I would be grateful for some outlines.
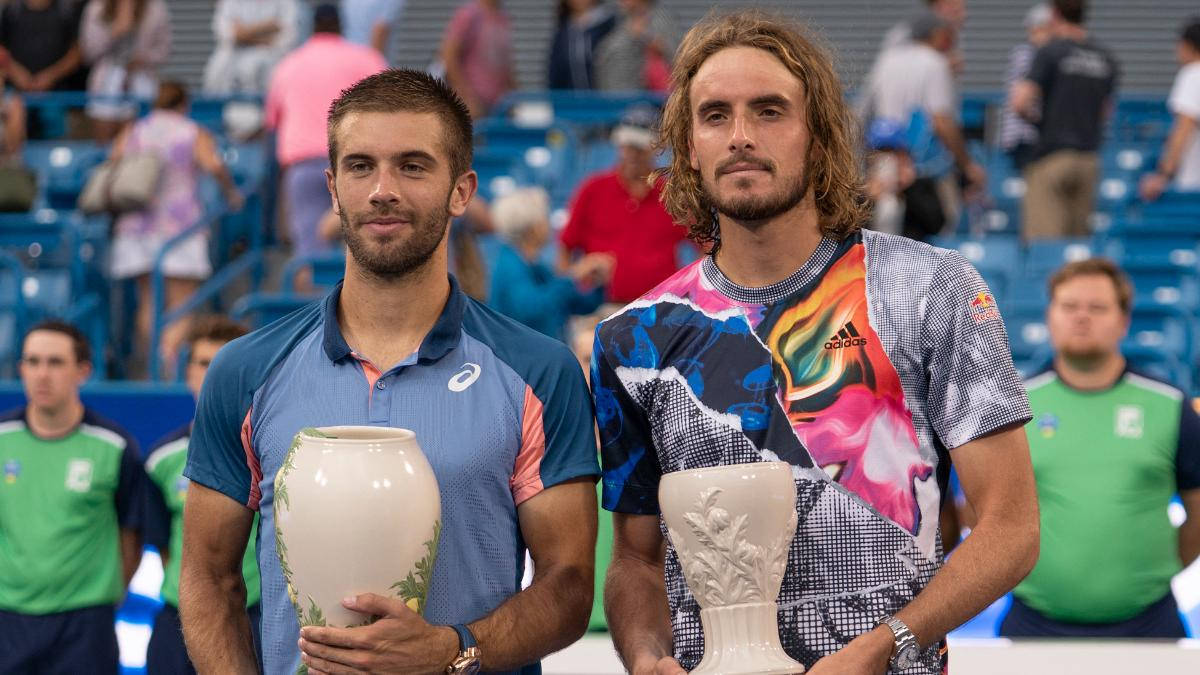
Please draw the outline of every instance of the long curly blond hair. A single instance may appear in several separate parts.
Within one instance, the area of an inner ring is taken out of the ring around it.
[[[807,171],[822,234],[839,240],[859,229],[868,217],[868,204],[863,185],[858,126],[844,98],[842,87],[834,70],[831,55],[805,26],[755,9],[723,15],[712,14],[689,30],[676,53],[671,76],[672,91],[664,108],[659,146],[672,152],[671,164],[657,172],[663,180],[663,204],[676,222],[689,228],[689,237],[700,244],[720,244],[712,203],[703,190],[700,173],[690,166],[689,155],[692,119],[689,87],[698,70],[710,56],[728,47],[751,47],[765,50],[778,58],[803,85],[811,141]]]

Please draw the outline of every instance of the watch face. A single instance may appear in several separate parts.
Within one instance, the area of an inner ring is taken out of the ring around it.
[[[897,668],[901,670],[909,668],[917,662],[920,654],[920,650],[918,646],[913,643],[902,648],[897,654],[895,660]]]

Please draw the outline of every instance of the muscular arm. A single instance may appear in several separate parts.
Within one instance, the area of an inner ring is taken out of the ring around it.
[[[967,146],[960,127],[956,120],[950,115],[942,113],[937,113],[932,116],[933,132],[952,155],[957,165],[964,169],[972,163],[967,150]]]
[[[652,672],[657,662],[673,654],[673,641],[664,578],[665,543],[660,530],[657,516],[613,513],[613,555],[606,578],[604,603],[606,615],[614,644],[628,671],[635,673]]]
[[[895,616],[911,628],[922,648],[934,644],[951,630],[977,614],[1012,588],[1031,571],[1037,559],[1039,544],[1039,520],[1034,479],[1026,436],[1021,427],[1011,426],[965,444],[952,451],[964,495],[977,516],[974,528],[923,591]],[[893,645],[894,635],[885,625],[857,637],[836,657],[858,659],[883,673]],[[839,671],[821,669],[824,659],[812,671],[814,675]]]
[[[245,610],[246,591],[242,574],[242,560],[253,520],[253,511],[218,492],[194,482],[190,486],[184,514],[184,530],[180,588],[180,612],[184,636],[190,657],[199,673],[257,673],[248,616]]]
[[[135,530],[120,528],[120,548],[122,563],[122,572],[123,586],[127,588],[140,563],[143,552],[141,534]]]
[[[531,585],[505,602],[490,615],[468,626],[480,644],[483,671],[516,669],[570,645],[585,632],[592,604],[597,514],[595,486],[590,479],[577,479],[551,487],[517,507],[520,526],[534,564],[534,577]]]
[[[1179,545],[1179,554],[1182,564],[1185,568],[1197,560],[1200,555],[1200,488],[1180,493],[1187,517],[1178,529]]]
[[[1178,170],[1181,158],[1192,137],[1196,130],[1197,121],[1191,117],[1181,114],[1176,114],[1168,138],[1165,143],[1163,155],[1158,166],[1158,172],[1166,176],[1173,176]]]

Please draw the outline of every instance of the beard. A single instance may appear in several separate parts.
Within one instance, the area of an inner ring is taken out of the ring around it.
[[[446,203],[422,215],[412,210],[403,210],[386,207],[373,209],[365,213],[355,214],[352,219],[343,208],[339,213],[342,234],[351,255],[358,266],[375,277],[386,280],[396,280],[410,275],[427,264],[445,236],[449,217],[449,194]],[[363,233],[363,225],[378,218],[401,218],[412,223],[412,231],[406,240],[393,235],[385,240]]]
[[[744,224],[753,225],[760,224],[792,209],[803,201],[809,191],[809,175],[807,169],[807,157],[801,174],[789,184],[783,185],[773,193],[759,196],[736,196],[726,199],[722,199],[716,186],[717,180],[726,167],[736,163],[745,162],[756,164],[773,176],[777,173],[775,163],[769,160],[755,158],[739,153],[731,157],[717,166],[711,183],[702,186],[706,195],[718,213],[734,221]],[[743,178],[735,178],[735,186],[739,189],[748,189],[751,185],[751,180]]]

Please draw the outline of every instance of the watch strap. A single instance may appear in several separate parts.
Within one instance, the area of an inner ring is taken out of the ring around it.
[[[473,635],[467,626],[463,624],[455,624],[450,626],[457,634],[459,638],[459,651],[464,652],[470,648],[477,647],[477,643]]]

